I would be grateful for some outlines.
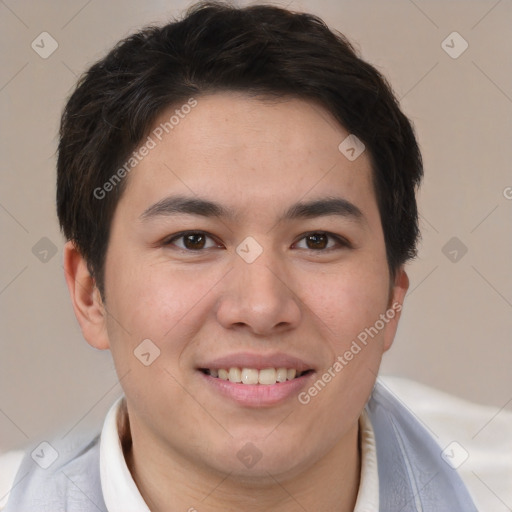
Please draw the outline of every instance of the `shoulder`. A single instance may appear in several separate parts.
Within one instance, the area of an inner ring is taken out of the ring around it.
[[[36,503],[41,512],[53,509],[59,509],[57,501],[69,496],[75,500],[76,488],[89,491],[89,495],[98,494],[99,484],[99,433],[90,434],[66,439],[57,439],[49,442],[44,441],[23,451],[9,452],[0,457],[1,493],[0,511],[5,510],[34,510]]]
[[[5,506],[11,489],[14,483],[15,478],[25,454],[25,452],[21,450],[17,451],[11,451],[0,455],[0,512]]]
[[[507,512],[512,501],[512,416],[512,412],[494,407],[476,404],[410,380],[396,377],[382,377],[378,380],[416,417],[430,433],[441,449],[440,456],[460,475],[481,511]]]

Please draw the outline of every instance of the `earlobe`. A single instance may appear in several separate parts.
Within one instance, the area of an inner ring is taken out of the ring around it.
[[[399,321],[403,307],[404,300],[409,287],[409,278],[403,267],[401,267],[397,270],[389,298],[387,316],[392,317],[386,327],[384,338],[384,351],[388,351],[393,342],[398,326]]]
[[[106,313],[101,296],[97,287],[94,279],[90,274],[85,260],[75,246],[73,242],[69,241],[64,245],[64,265],[65,277],[74,311],[81,328],[83,336],[90,345],[97,349],[104,350],[109,348],[109,342],[106,324]]]
[[[392,292],[392,303],[400,303],[402,306],[407,292],[409,288],[409,279],[404,267],[400,267],[397,272],[395,277],[394,284]]]

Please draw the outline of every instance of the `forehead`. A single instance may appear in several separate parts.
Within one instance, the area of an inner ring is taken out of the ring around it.
[[[241,214],[259,208],[266,209],[271,204],[282,207],[284,202],[291,204],[300,200],[335,194],[340,195],[353,202],[375,203],[371,175],[370,159],[366,151],[352,161],[339,148],[350,134],[334,118],[329,112],[316,103],[294,98],[272,100],[250,97],[240,93],[227,92],[196,97],[192,107],[184,107],[193,103],[189,102],[167,109],[156,121],[146,141],[151,148],[129,175],[127,186],[121,202],[129,200],[130,208],[140,212],[171,193],[206,196],[219,200]]]

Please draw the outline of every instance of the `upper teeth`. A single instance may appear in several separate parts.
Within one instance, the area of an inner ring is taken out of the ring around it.
[[[272,385],[278,382],[284,382],[287,380],[291,380],[300,375],[295,369],[279,368],[268,368],[259,370],[257,369],[232,367],[228,369],[210,369],[208,371],[211,376],[215,377],[235,383],[241,383],[251,385],[259,384],[268,385]]]

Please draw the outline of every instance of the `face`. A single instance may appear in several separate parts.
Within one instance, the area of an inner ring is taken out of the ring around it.
[[[273,103],[237,94],[218,93],[197,98],[197,105],[172,128],[155,146],[130,173],[125,191],[114,214],[105,268],[105,343],[111,350],[126,395],[132,431],[147,446],[159,446],[159,451],[189,465],[237,475],[292,474],[310,467],[354,437],[358,418],[373,387],[383,352],[390,346],[397,326],[399,306],[406,288],[404,271],[390,283],[382,227],[372,183],[370,161],[366,151],[352,162],[337,147],[349,135],[322,107],[296,98]],[[158,119],[155,128],[170,118],[175,107]],[[244,456],[262,457],[253,467]]]

